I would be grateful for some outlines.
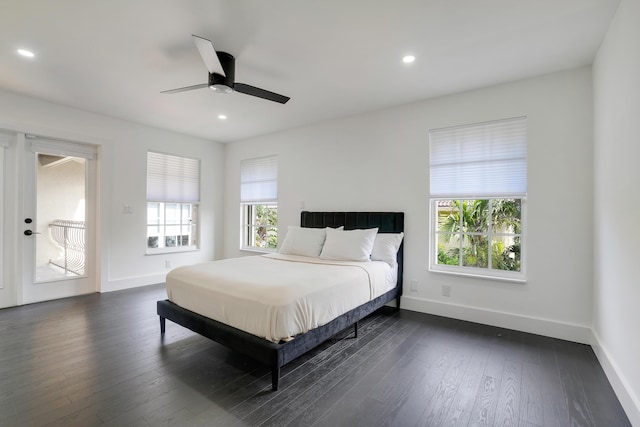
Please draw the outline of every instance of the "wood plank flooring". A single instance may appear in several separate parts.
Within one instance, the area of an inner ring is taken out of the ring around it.
[[[155,302],[165,298],[164,286],[156,285],[124,291],[90,295],[0,310],[0,426],[392,426],[627,426],[631,425],[589,346],[493,327],[412,312],[384,308],[361,322],[357,340],[349,329],[283,368],[279,392],[270,392],[270,370],[168,321],[164,339],[160,334]]]

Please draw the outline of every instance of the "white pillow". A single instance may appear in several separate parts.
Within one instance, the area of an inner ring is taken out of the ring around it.
[[[378,228],[367,229],[345,230],[339,230],[328,228],[326,230],[326,239],[319,258],[335,260],[356,261],[370,261],[371,253]]]
[[[378,233],[376,236],[373,247],[371,256],[371,260],[376,261],[384,261],[394,268],[397,266],[397,253],[402,242],[404,233]]]
[[[278,252],[282,254],[299,255],[313,257],[317,257],[320,255],[325,239],[326,233],[324,228],[307,228],[295,226],[289,226],[284,240]]]

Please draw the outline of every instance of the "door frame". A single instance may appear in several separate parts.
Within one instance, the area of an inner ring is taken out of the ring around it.
[[[0,129],[0,235],[0,308],[13,306],[17,304],[17,289],[15,277],[15,252],[16,244],[14,228],[15,218],[15,208],[13,208],[16,195],[16,185],[11,185],[11,180],[15,175],[15,162],[11,161],[15,150],[17,136],[16,132]]]
[[[16,211],[13,224],[16,253],[14,280],[17,305],[90,293],[99,291],[98,268],[98,241],[97,237],[98,201],[97,183],[98,165],[98,147],[91,144],[61,140],[45,137],[33,137],[28,134],[17,132],[15,148],[15,164],[18,165],[14,174],[16,193],[15,201]],[[34,284],[33,260],[26,260],[27,255],[35,257],[33,240],[36,236],[27,237],[22,234],[27,227],[23,220],[28,217],[36,218],[36,209],[35,174],[29,178],[26,173],[35,166],[35,160],[29,168],[26,163],[38,157],[33,146],[35,140],[37,140],[38,152],[82,156],[87,150],[74,151],[74,147],[85,147],[93,152],[93,157],[86,162],[85,219],[86,225],[85,238],[88,243],[85,254],[87,283],[80,283],[77,278],[48,288],[49,282]],[[27,186],[34,186],[28,191]]]

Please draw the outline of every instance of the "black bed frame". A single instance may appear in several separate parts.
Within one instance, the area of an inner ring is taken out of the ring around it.
[[[275,392],[278,388],[281,367],[327,340],[337,333],[354,324],[357,337],[357,322],[396,298],[396,307],[400,308],[400,301],[402,293],[403,261],[403,245],[401,245],[398,254],[398,280],[395,288],[373,300],[358,307],[338,317],[332,321],[298,336],[291,341],[276,343],[264,339],[203,316],[181,307],[167,300],[157,301],[157,313],[160,318],[161,333],[165,334],[165,320],[168,319],[176,323],[270,367],[272,375],[272,388]],[[398,233],[404,231],[404,212],[315,212],[302,211],[301,216],[301,227],[319,228],[344,226],[346,230],[352,229],[379,228],[379,233]]]

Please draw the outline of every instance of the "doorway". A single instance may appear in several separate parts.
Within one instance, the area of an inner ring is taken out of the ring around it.
[[[15,203],[16,207],[12,228],[6,225],[12,223],[6,219],[4,233],[9,237],[14,234],[16,259],[11,260],[6,247],[2,263],[15,266],[14,279],[10,283],[16,288],[11,292],[5,292],[7,297],[14,294],[13,305],[2,300],[3,306],[24,304],[79,295],[97,291],[96,270],[96,224],[96,172],[97,150],[95,146],[16,133],[14,140],[5,150],[5,166],[9,157],[15,159],[14,179],[8,179],[4,172],[5,188],[15,186],[14,199],[5,193],[4,204]],[[9,287],[5,279],[5,290]]]

